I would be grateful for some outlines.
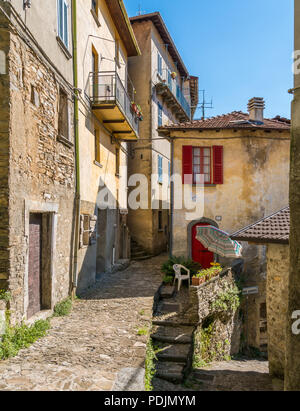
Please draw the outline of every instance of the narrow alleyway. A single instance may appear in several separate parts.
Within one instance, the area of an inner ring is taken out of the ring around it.
[[[167,256],[161,256],[145,261],[132,263],[127,270],[110,275],[98,282],[96,287],[85,295],[82,299],[75,302],[73,310],[70,316],[62,318],[55,318],[51,320],[52,327],[47,336],[37,342],[28,349],[22,350],[17,357],[8,360],[0,363],[0,390],[139,390],[144,390],[144,366],[147,336],[138,336],[138,331],[148,327],[152,316],[153,298],[162,280],[160,266]]]

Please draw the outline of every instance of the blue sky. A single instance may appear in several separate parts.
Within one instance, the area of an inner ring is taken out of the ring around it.
[[[137,15],[140,3],[142,12],[147,13],[157,11],[161,13],[190,74],[199,76],[200,82],[199,89],[205,89],[207,100],[213,99],[213,109],[206,110],[206,116],[213,116],[236,110],[246,111],[248,99],[252,97],[264,97],[266,101],[266,109],[265,116],[270,118],[279,114],[286,117],[290,117],[290,107],[291,97],[286,91],[293,86],[292,62],[293,40],[293,0],[124,0],[129,16]],[[196,117],[201,116],[199,111]]]

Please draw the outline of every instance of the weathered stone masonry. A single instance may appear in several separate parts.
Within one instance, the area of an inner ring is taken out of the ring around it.
[[[8,75],[0,75],[0,131],[1,141],[0,180],[1,184],[0,191],[0,287],[10,288],[12,298],[10,306],[13,321],[19,321],[26,316],[26,303],[28,299],[28,287],[26,275],[28,271],[28,228],[29,212],[36,212],[51,215],[49,258],[53,258],[47,287],[51,289],[47,308],[52,308],[55,302],[67,296],[70,290],[74,209],[74,165],[72,95],[68,90],[67,85],[35,51],[16,34],[5,18],[0,13],[0,50],[6,50]],[[58,136],[59,92],[61,88],[68,93],[69,127],[69,141],[62,141]],[[45,260],[43,266],[51,264]]]

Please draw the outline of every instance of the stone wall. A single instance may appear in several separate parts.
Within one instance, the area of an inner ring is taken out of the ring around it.
[[[237,286],[241,269],[240,265],[236,264],[232,269],[229,268],[224,270],[221,275],[198,287],[192,287],[192,292],[197,293],[198,299],[198,307],[199,321],[197,329],[194,336],[194,353],[195,361],[202,361],[208,358],[216,360],[223,360],[239,352],[240,348],[240,338],[242,330],[242,324],[239,309],[231,311],[223,311],[213,306],[220,294],[233,287]],[[207,342],[209,351],[205,355],[203,359],[203,351],[204,347],[203,336],[203,332],[207,334],[209,328],[209,342],[205,336]]]
[[[51,307],[69,294],[72,275],[72,256],[75,184],[73,130],[73,98],[67,83],[45,60],[36,50],[32,42],[25,41],[11,28],[1,28],[0,33],[1,48],[7,50],[8,76],[0,76],[1,97],[0,102],[1,164],[1,188],[0,205],[1,219],[0,236],[1,280],[9,276],[8,282],[4,285],[8,286],[12,296],[10,306],[12,323],[19,322],[27,316],[26,299],[28,295],[28,283],[26,277],[28,270],[28,216],[30,212],[49,212],[56,217],[53,225],[51,254],[48,258],[52,260],[51,283]],[[68,94],[69,126],[69,134],[65,140],[58,135],[59,98],[60,88]]]
[[[268,351],[270,374],[277,377],[284,378],[285,356],[286,322],[288,299],[288,286],[287,288],[289,271],[289,245],[273,244],[269,244],[267,252],[267,311],[268,333]]]
[[[7,23],[2,13],[0,13],[0,51],[4,53],[6,61],[5,68],[5,72],[1,70],[0,77],[0,217],[0,289],[8,287],[7,279],[9,270],[8,263],[9,258],[8,239],[8,175],[9,153],[9,133],[8,135],[10,111],[9,110],[9,85],[8,64],[7,59],[9,48],[10,35],[6,27]]]

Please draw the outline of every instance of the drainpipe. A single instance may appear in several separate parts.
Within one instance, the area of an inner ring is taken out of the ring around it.
[[[171,143],[171,173],[170,171],[171,176],[171,180],[170,199],[170,237],[169,252],[171,258],[173,255],[173,230],[174,210],[174,182],[172,178],[174,173],[174,141],[171,137],[170,141]]]
[[[76,184],[75,207],[75,239],[74,252],[73,265],[74,263],[73,272],[72,297],[76,297],[76,293],[78,274],[78,261],[79,239],[80,213],[80,175],[79,152],[79,114],[78,91],[78,83],[77,60],[77,5],[76,0],[72,0],[72,26],[73,48],[73,67],[74,89],[75,96],[74,99],[74,131],[75,143],[76,173]]]

